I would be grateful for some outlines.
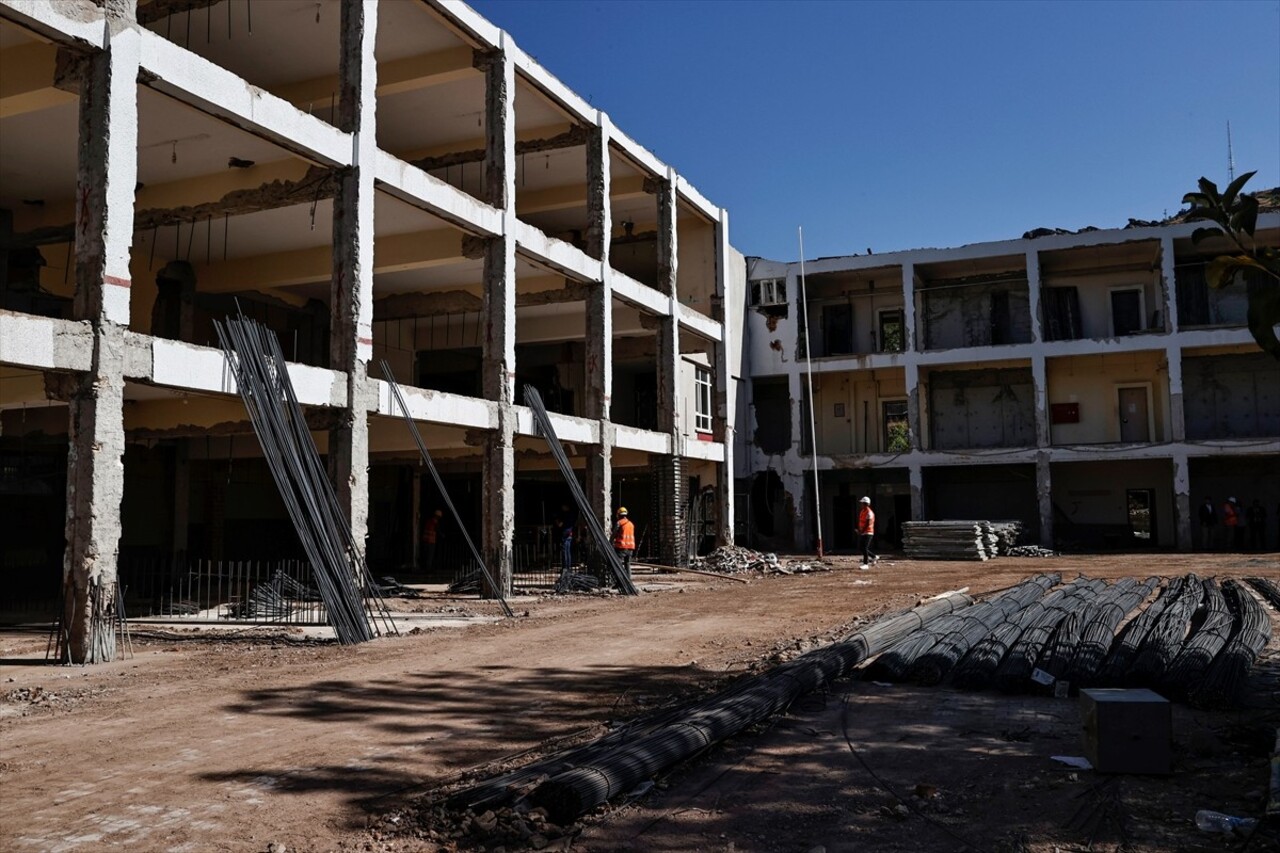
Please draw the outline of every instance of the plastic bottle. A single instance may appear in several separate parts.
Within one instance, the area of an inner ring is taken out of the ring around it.
[[[1245,837],[1252,833],[1258,823],[1257,819],[1237,817],[1210,810],[1199,810],[1195,816],[1195,822],[1198,828],[1203,832],[1238,836]]]

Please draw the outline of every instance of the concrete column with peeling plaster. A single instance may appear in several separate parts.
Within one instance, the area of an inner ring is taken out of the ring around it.
[[[1041,275],[1038,251],[1034,249],[1029,249],[1026,254],[1026,263],[1028,283],[1028,304],[1032,342],[1037,344],[1043,341],[1041,302]]]
[[[1040,523],[1040,543],[1042,547],[1051,548],[1054,540],[1053,523],[1054,523],[1052,493],[1051,466],[1050,457],[1047,450],[1041,450],[1036,457],[1036,490]]]
[[[1180,346],[1174,345],[1166,348],[1166,356],[1168,387],[1168,431],[1167,440],[1177,443],[1186,441],[1186,432],[1183,375],[1182,352]]]
[[[904,377],[907,400],[907,413],[911,447],[914,451],[923,449],[924,445],[921,422],[921,413],[922,409],[920,398],[919,365],[913,360],[908,360],[904,365]]]
[[[1033,385],[1036,446],[1045,449],[1051,445],[1051,423],[1049,418],[1046,358],[1042,355],[1033,355],[1031,361],[1031,368]]]
[[[133,25],[133,9],[108,9],[104,50],[89,57],[80,87],[78,140],[74,316],[90,323],[94,331],[91,369],[76,376],[69,398],[66,546],[64,559],[63,652],[74,663],[106,662],[115,658],[116,588],[124,479],[123,460],[125,441],[123,414],[125,338],[130,318],[130,259],[137,157],[137,80],[139,64],[139,36]]]
[[[369,410],[376,407],[376,391],[368,377],[368,365],[372,356],[374,212],[376,145],[376,59],[377,5],[355,0],[343,0],[341,9],[338,118],[338,127],[352,137],[353,165],[342,174],[333,207],[331,366],[347,375],[347,406],[339,426],[329,432],[328,466],[340,507],[349,520],[354,543],[363,548],[368,532],[369,498]]]
[[[923,466],[916,464],[908,467],[908,473],[911,504],[911,517],[914,522],[924,520],[925,513],[923,495]]]
[[[1193,508],[1190,493],[1190,482],[1189,459],[1185,451],[1173,455],[1171,459],[1172,467],[1172,481],[1175,509],[1175,546],[1182,551],[1189,551],[1193,550],[1192,529]]]
[[[512,55],[503,48],[476,58],[486,77],[485,115],[486,142],[484,194],[487,202],[503,211],[503,235],[486,240],[483,256],[484,269],[482,371],[482,390],[486,399],[497,402],[495,427],[485,438],[482,456],[482,481],[483,503],[481,547],[485,562],[500,589],[490,589],[486,581],[484,593],[488,597],[509,594],[512,589],[515,468],[514,439],[516,426],[515,397],[516,284],[515,143],[515,68]],[[507,37],[502,33],[502,48]]]
[[[905,262],[902,267],[903,318],[904,340],[903,344],[904,352],[914,352],[916,348],[916,317],[914,264],[910,262]]]
[[[612,286],[610,262],[610,246],[612,231],[608,116],[598,113],[598,125],[589,129],[586,149],[588,222],[586,253],[600,262],[599,282],[589,286],[586,301],[585,341],[585,386],[586,416],[598,420],[600,439],[599,448],[588,456],[586,467],[586,493],[594,511],[608,529],[612,518],[612,455],[614,432],[610,417],[612,382]]]
[[[728,313],[739,309],[733,304],[729,294],[727,262],[730,254],[728,211],[721,210],[715,233],[717,243],[716,318],[721,325],[722,340],[716,347],[715,371],[716,375],[716,418],[720,428],[718,437],[724,448],[724,459],[717,467],[717,485],[718,499],[716,535],[718,545],[734,544],[735,491],[735,442],[737,401],[733,375],[731,355],[738,344],[732,337],[733,328]]]
[[[1166,318],[1166,331],[1171,334],[1178,332],[1180,323],[1177,304],[1176,283],[1176,261],[1174,245],[1172,236],[1164,235],[1160,239],[1161,283],[1160,291],[1163,311]]]

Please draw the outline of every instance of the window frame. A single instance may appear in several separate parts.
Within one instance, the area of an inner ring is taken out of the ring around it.
[[[695,432],[711,434],[714,429],[714,423],[712,410],[713,404],[713,381],[711,368],[700,365],[694,365],[694,388],[695,392],[694,421]]]

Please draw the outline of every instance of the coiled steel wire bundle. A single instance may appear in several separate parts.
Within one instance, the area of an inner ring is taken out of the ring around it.
[[[1090,686],[1098,680],[1099,673],[1116,638],[1117,628],[1127,615],[1138,607],[1148,598],[1159,582],[1158,577],[1150,577],[1141,584],[1137,584],[1108,603],[1098,606],[1083,627],[1077,648],[1065,675],[1066,680],[1077,686]]]
[[[1227,580],[1222,584],[1222,593],[1233,619],[1233,629],[1230,637],[1222,650],[1213,660],[1204,676],[1190,689],[1189,700],[1192,704],[1203,707],[1233,706],[1239,704],[1250,668],[1271,637],[1271,619],[1262,604],[1239,581]]]
[[[1036,663],[1058,625],[1075,609],[1098,596],[1108,586],[1104,580],[1088,580],[1060,601],[1056,606],[1047,608],[1027,626],[996,669],[995,684],[1004,692],[1013,692],[1026,688]]]
[[[1104,685],[1119,685],[1124,678],[1150,632],[1168,606],[1178,598],[1187,581],[1185,577],[1175,577],[1168,582],[1158,597],[1125,627],[1114,642],[1096,678],[1096,683]]]
[[[1166,672],[1179,652],[1190,628],[1191,621],[1204,595],[1204,589],[1197,575],[1189,573],[1177,597],[1173,599],[1152,627],[1124,677],[1130,682],[1146,686],[1159,686]]]
[[[1201,582],[1203,593],[1201,611],[1197,614],[1192,630],[1161,679],[1161,685],[1166,695],[1184,697],[1204,675],[1213,659],[1225,646],[1233,630],[1234,620],[1220,587],[1213,578]]]
[[[994,629],[1014,615],[1045,596],[1046,592],[1061,581],[1059,574],[1042,574],[1019,585],[1000,598],[986,603],[994,605],[980,614],[969,616],[969,611],[976,611],[985,605],[977,605],[959,614],[961,623],[959,627],[943,636],[915,661],[907,675],[918,683],[928,685],[938,684],[975,645],[990,635]]]

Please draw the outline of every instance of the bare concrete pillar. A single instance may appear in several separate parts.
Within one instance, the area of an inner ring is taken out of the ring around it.
[[[668,315],[659,318],[657,341],[657,364],[658,430],[669,435],[672,455],[658,465],[664,476],[654,479],[654,489],[670,494],[660,495],[659,516],[655,521],[663,559],[679,564],[684,560],[684,527],[681,470],[683,439],[680,413],[681,361],[679,337],[677,275],[678,271],[677,218],[677,201],[673,174],[669,172],[668,178],[649,183],[657,201],[657,288],[667,296]]]
[[[343,0],[341,11],[338,128],[353,135],[353,166],[342,174],[334,202],[331,296],[331,366],[347,375],[347,404],[338,427],[329,432],[328,468],[340,506],[348,518],[354,542],[363,547],[368,534],[369,492],[369,449],[368,414],[377,394],[368,381],[368,364],[372,354],[374,210],[376,142],[376,64],[374,54],[377,24],[377,5],[355,0]]]
[[[516,252],[515,237],[515,71],[512,56],[501,50],[477,55],[476,63],[486,74],[486,147],[484,192],[488,203],[503,210],[504,236],[488,239],[484,252],[482,390],[485,398],[498,404],[495,428],[486,436],[482,455],[483,507],[481,546],[485,562],[500,589],[484,588],[485,596],[507,595],[512,589],[515,468],[514,443],[515,428]]]
[[[1172,236],[1161,236],[1160,245],[1161,279],[1160,300],[1166,321],[1165,327],[1168,332],[1175,333],[1179,330],[1180,320],[1177,307],[1176,274],[1174,242]]]
[[[1026,254],[1026,262],[1028,281],[1028,304],[1032,337],[1033,343],[1041,343],[1043,339],[1042,327],[1041,298],[1041,279],[1038,252],[1034,249],[1029,249]]]
[[[108,14],[106,48],[86,61],[80,86],[76,204],[76,289],[73,307],[75,318],[89,321],[95,331],[91,369],[77,376],[69,397],[69,436],[63,630],[58,642],[64,658],[78,664],[114,660],[118,553],[124,480],[123,460],[125,437],[123,420],[124,338],[130,319],[130,258],[136,181],[138,38],[127,9],[123,17],[114,11]]]
[[[1172,482],[1175,506],[1175,537],[1177,550],[1188,551],[1193,550],[1192,529],[1192,520],[1193,512],[1190,494],[1190,477],[1188,456],[1184,453],[1177,453],[1172,458]]]
[[[1036,461],[1036,487],[1040,525],[1040,543],[1042,547],[1050,548],[1053,544],[1053,525],[1054,521],[1051,482],[1051,465],[1048,451],[1042,451],[1037,454]]]
[[[1051,442],[1051,426],[1048,405],[1047,370],[1045,357],[1041,355],[1034,355],[1031,360],[1033,385],[1036,446],[1042,448],[1050,447]]]
[[[612,465],[613,431],[610,419],[612,380],[612,284],[610,270],[610,246],[612,230],[610,199],[609,128],[607,117],[600,113],[601,125],[590,129],[586,149],[588,207],[587,254],[600,261],[599,283],[589,286],[586,302],[585,353],[586,416],[598,420],[600,437],[599,449],[588,456],[586,468],[586,493],[597,517],[608,522],[612,515]]]
[[[916,329],[915,280],[914,263],[903,263],[902,272],[904,351],[911,352],[916,351]]]
[[[922,430],[921,407],[921,390],[919,380],[919,366],[914,360],[908,360],[904,366],[904,374],[907,399],[908,426],[912,451],[924,449],[925,445]]]
[[[925,512],[923,494],[923,470],[921,465],[911,465],[908,469],[911,504],[911,520],[920,521],[925,519]]]
[[[734,328],[728,313],[742,310],[742,306],[733,304],[729,295],[727,261],[730,255],[728,212],[722,210],[716,226],[717,256],[717,272],[714,319],[721,323],[722,340],[716,348],[715,372],[717,437],[724,446],[724,460],[717,468],[717,489],[719,501],[716,530],[717,545],[734,544],[735,490],[735,457],[737,393],[734,355],[740,347],[733,334]]]
[[[1186,428],[1183,384],[1182,353],[1180,347],[1176,346],[1167,347],[1166,354],[1168,385],[1168,434],[1163,438],[1176,443],[1184,442],[1186,438]]]

